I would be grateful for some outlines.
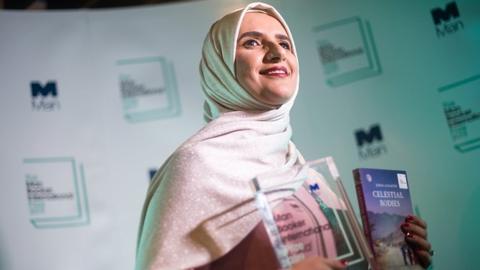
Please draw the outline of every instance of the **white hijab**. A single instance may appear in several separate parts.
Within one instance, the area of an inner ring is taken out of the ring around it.
[[[255,100],[238,82],[235,75],[234,64],[236,41],[242,20],[246,12],[264,12],[274,17],[282,24],[291,40],[294,54],[295,50],[292,36],[287,25],[279,13],[272,7],[263,3],[252,3],[223,17],[212,26],[204,42],[200,69],[203,90],[206,96],[204,116],[209,123],[202,129],[183,144],[170,156],[157,173],[148,191],[143,210],[138,239],[136,269],[185,269],[204,265],[224,255],[233,248],[261,221],[252,200],[253,194],[249,181],[259,174],[272,170],[288,168],[304,161],[291,140],[291,128],[289,122],[289,113],[298,90],[298,79],[294,96],[282,106],[275,108]]]

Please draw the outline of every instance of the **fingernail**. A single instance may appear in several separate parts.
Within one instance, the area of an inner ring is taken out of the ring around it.
[[[413,216],[409,215],[406,217],[406,221],[409,222],[413,221],[414,217],[413,219]]]
[[[343,259],[343,260],[340,261],[345,267],[348,263],[348,261]]]
[[[411,232],[407,232],[406,235],[406,237],[411,238],[413,238],[413,234]]]
[[[403,228],[408,228],[409,226],[409,224],[408,223],[404,223],[400,226]]]

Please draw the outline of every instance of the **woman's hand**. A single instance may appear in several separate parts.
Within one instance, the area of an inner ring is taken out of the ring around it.
[[[405,219],[405,223],[401,224],[401,229],[405,235],[405,239],[407,243],[414,252],[418,260],[420,265],[425,268],[429,267],[431,263],[431,256],[433,255],[431,252],[431,245],[427,239],[427,223],[418,217],[414,216],[409,216]]]
[[[347,266],[346,261],[341,261],[333,259],[329,259],[318,257],[309,257],[298,263],[293,266],[292,270],[339,270],[343,269]]]

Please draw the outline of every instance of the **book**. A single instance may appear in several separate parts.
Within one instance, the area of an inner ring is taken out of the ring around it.
[[[405,241],[405,236],[400,227],[405,222],[405,218],[413,213],[412,205],[407,175],[406,171],[377,169],[360,168],[353,170],[356,190],[364,232],[373,254],[375,262],[373,268],[375,270],[424,269],[417,263],[413,250],[409,247]]]

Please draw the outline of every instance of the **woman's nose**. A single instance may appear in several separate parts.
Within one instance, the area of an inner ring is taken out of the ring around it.
[[[269,44],[268,47],[265,57],[265,59],[269,62],[279,62],[285,59],[285,53],[283,48],[278,44]]]

